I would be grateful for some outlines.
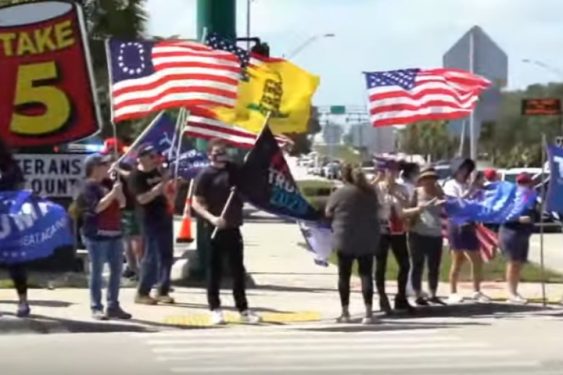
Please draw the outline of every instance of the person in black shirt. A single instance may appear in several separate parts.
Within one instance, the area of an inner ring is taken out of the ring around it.
[[[239,229],[243,222],[242,208],[243,204],[239,196],[235,194],[224,216],[222,212],[232,191],[232,187],[236,185],[238,172],[238,167],[227,160],[225,144],[220,140],[211,140],[208,146],[208,154],[210,162],[210,166],[202,170],[196,178],[195,184],[193,209],[206,221],[206,225],[212,225],[218,229],[216,236],[211,239],[211,247],[207,259],[207,295],[209,307],[211,311],[211,321],[215,325],[224,323],[224,317],[221,309],[220,294],[220,286],[223,260],[227,256],[233,279],[233,293],[236,306],[241,315],[241,320],[247,323],[258,323],[261,318],[248,309],[245,287],[245,271],[243,259],[243,240]]]
[[[24,176],[16,161],[8,148],[0,138],[0,191],[11,191],[23,189],[24,184]],[[27,296],[28,285],[27,284],[27,272],[24,264],[15,264],[7,266],[11,278],[18,294],[19,302],[16,315],[19,317],[26,317],[30,315],[30,309]]]
[[[169,181],[169,175],[167,171],[162,170],[160,157],[153,146],[149,144],[139,146],[138,155],[138,166],[131,174],[129,178],[129,186],[137,201],[137,214],[140,222],[142,238],[144,246],[144,253],[141,263],[140,278],[135,303],[153,305],[159,302],[164,303],[174,303],[174,299],[169,296],[170,288],[170,276],[173,259],[173,212],[165,195],[165,189]],[[156,299],[150,297],[150,290],[156,280],[158,285],[158,293]]]

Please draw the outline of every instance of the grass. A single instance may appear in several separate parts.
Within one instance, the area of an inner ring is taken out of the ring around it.
[[[329,156],[335,159],[342,160],[347,163],[356,164],[361,162],[360,154],[356,152],[351,148],[347,146],[343,145],[328,146],[326,145],[314,145],[314,150],[323,156]]]
[[[506,280],[504,275],[506,263],[502,255],[497,254],[496,258],[483,265],[483,280],[490,282],[501,282]],[[521,278],[521,282],[542,282],[540,266],[530,263],[523,268]],[[448,251],[444,251],[440,271],[440,281],[444,282],[448,282],[448,274],[451,264],[451,258]],[[389,255],[386,274],[386,280],[396,280],[398,273],[398,266],[394,257]],[[563,283],[563,274],[547,269],[545,270],[545,281],[548,283]],[[465,263],[460,280],[465,281],[470,281],[470,268],[468,262]],[[337,264],[336,254],[333,254],[330,259],[330,263]],[[354,264],[353,272],[357,275],[357,264]]]

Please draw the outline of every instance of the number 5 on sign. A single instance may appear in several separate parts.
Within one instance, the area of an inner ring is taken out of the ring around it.
[[[59,77],[55,61],[24,65],[19,66],[16,82],[16,89],[14,103],[15,108],[10,127],[13,133],[24,135],[41,135],[55,132],[63,127],[70,117],[71,113],[71,104],[69,99],[65,92],[56,86],[51,86],[48,84],[56,82]],[[32,115],[20,114],[24,109],[34,105],[39,105],[43,107],[43,112],[38,115]]]

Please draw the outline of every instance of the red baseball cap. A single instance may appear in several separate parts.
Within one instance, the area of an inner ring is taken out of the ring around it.
[[[518,175],[516,178],[516,182],[519,184],[529,184],[533,182],[532,177],[528,174],[529,173],[523,172],[519,174]]]
[[[114,137],[105,140],[104,143],[103,153],[108,154],[114,152],[116,149],[119,154],[123,153],[124,144],[118,139]]]
[[[484,176],[488,181],[492,181],[496,179],[497,179],[497,171],[493,168],[486,168],[483,172]]]

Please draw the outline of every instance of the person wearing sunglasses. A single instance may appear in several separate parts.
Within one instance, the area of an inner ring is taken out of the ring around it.
[[[141,264],[141,270],[135,302],[139,304],[154,305],[158,303],[171,304],[176,301],[169,295],[171,283],[171,270],[173,262],[173,214],[170,210],[166,192],[170,177],[167,171],[162,168],[162,159],[153,144],[143,144],[137,149],[138,163],[136,168],[129,177],[129,186],[137,201],[137,215],[140,222],[142,239],[144,246],[144,252]],[[150,292],[156,280],[158,288],[156,298],[150,297]]]

